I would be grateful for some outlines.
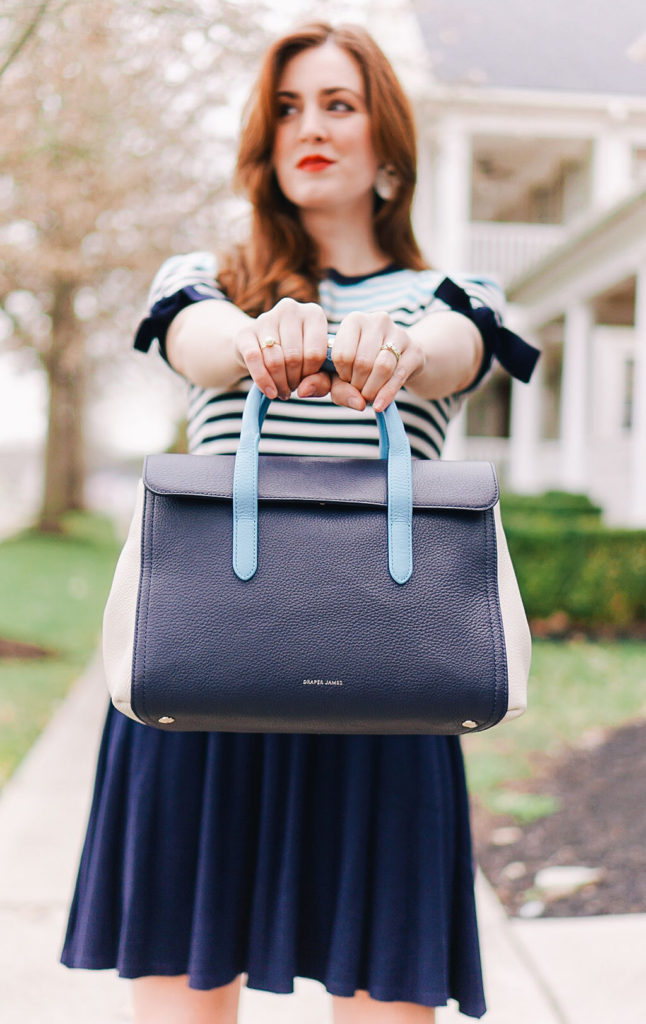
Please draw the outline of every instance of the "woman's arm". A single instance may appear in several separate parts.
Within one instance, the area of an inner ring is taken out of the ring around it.
[[[411,375],[406,382],[406,388],[421,397],[429,399],[440,398],[463,391],[474,381],[482,364],[484,353],[484,344],[480,332],[474,323],[460,313],[449,311],[439,311],[429,315],[407,330],[411,341],[419,346],[422,362],[420,369]]]
[[[217,283],[217,262],[213,253],[200,251],[173,256],[166,260],[157,272],[149,290],[146,315],[137,329],[134,347],[141,351],[148,351],[154,341],[158,342],[160,353],[172,368],[194,383],[207,387],[229,388],[248,372],[233,343],[233,337],[252,319],[229,302]]]
[[[253,322],[252,318],[231,303],[224,300],[203,300],[180,311],[171,322],[166,337],[166,353],[172,368],[200,387],[228,389],[249,373],[247,366],[235,343],[235,339],[242,330]]]

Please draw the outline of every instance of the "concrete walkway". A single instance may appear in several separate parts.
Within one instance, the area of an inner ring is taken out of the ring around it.
[[[113,972],[68,971],[57,962],[89,804],[95,758],[107,698],[98,661],[78,684],[8,785],[0,800],[0,1021],[4,1024],[117,1024],[131,1021],[128,984],[117,979]],[[646,1024],[646,915],[569,920],[508,921],[489,886],[479,878],[478,897],[488,1003],[487,1024]],[[302,980],[291,997],[244,990],[240,1024],[331,1024],[330,999],[318,983]],[[467,1020],[450,1007],[437,1012],[438,1024]]]

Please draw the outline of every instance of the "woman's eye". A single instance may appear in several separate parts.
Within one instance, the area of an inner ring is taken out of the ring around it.
[[[328,109],[332,111],[348,112],[354,109],[351,104],[344,100],[336,99],[331,101]]]
[[[292,115],[296,110],[295,104],[290,103],[282,103],[278,105],[277,113],[278,119],[283,119]]]

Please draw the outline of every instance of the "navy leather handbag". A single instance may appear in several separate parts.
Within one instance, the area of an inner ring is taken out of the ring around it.
[[[461,733],[483,730],[524,711],[530,655],[530,634],[500,520],[496,474],[491,463],[412,460],[406,434],[394,402],[379,418],[382,458],[369,460],[258,456],[258,442],[268,401],[254,385],[246,402],[237,456],[157,455],[146,457],[131,529],[118,563],[104,618],[104,663],[114,706],[135,720],[167,730],[357,733]]]

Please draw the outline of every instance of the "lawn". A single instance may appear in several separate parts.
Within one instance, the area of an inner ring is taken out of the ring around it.
[[[626,641],[607,643],[579,640],[566,642],[534,641],[528,710],[523,717],[485,732],[465,737],[463,744],[471,792],[491,811],[513,815],[520,822],[532,820],[557,809],[550,797],[523,792],[522,780],[532,776],[543,758],[558,756],[565,748],[575,746],[599,730],[610,729],[634,719],[646,716],[646,643]]]
[[[64,534],[57,536],[25,531],[0,544],[0,638],[34,644],[49,652],[47,656],[36,658],[0,658],[0,787],[6,781],[96,650],[100,634],[101,617],[115,565],[119,547],[112,525],[107,519],[88,513],[76,513],[66,517]]]

